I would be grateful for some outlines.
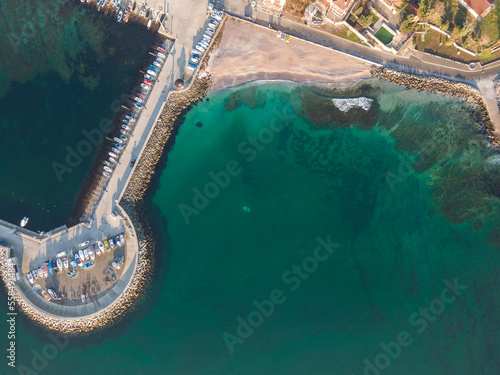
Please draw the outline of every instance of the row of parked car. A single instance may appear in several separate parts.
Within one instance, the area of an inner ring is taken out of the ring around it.
[[[210,10],[211,17],[202,39],[196,46],[192,51],[192,55],[188,64],[188,70],[193,71],[197,68],[202,55],[208,48],[215,34],[220,22],[223,18],[225,12],[215,9]]]

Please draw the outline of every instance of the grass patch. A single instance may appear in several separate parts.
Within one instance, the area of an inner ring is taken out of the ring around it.
[[[362,40],[347,27],[343,25],[340,27],[335,27],[335,29],[329,30],[330,34],[335,35],[354,42],[362,44]]]

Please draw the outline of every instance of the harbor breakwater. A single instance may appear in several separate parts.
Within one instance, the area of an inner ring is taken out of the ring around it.
[[[404,73],[391,69],[372,66],[371,71],[372,76],[381,78],[391,83],[411,89],[445,95],[462,100],[472,105],[472,109],[476,112],[481,129],[484,132],[491,144],[497,147],[500,146],[500,139],[496,137],[494,126],[491,120],[485,103],[481,93],[478,89],[468,84],[460,82],[456,82],[442,78]]]
[[[17,310],[21,311],[36,324],[44,328],[69,334],[86,334],[101,328],[117,323],[136,307],[149,283],[153,264],[153,257],[155,246],[155,242],[144,206],[143,199],[150,185],[151,179],[155,172],[156,166],[161,157],[167,143],[177,132],[176,126],[178,117],[194,103],[201,99],[207,92],[211,81],[207,75],[201,78],[195,78],[192,83],[186,90],[170,93],[161,114],[152,131],[120,202],[120,206],[124,209],[134,226],[138,244],[137,266],[128,286],[116,300],[111,305],[92,315],[75,318],[67,318],[55,316],[36,308],[22,297],[17,288],[8,288],[12,285],[10,272],[7,266],[8,251],[0,251],[0,275],[7,290],[14,294]]]

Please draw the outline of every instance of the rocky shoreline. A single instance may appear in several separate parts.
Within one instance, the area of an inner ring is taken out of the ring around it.
[[[500,140],[496,137],[493,124],[492,123],[487,108],[480,91],[471,85],[431,76],[424,76],[409,74],[386,68],[380,68],[373,66],[371,70],[372,77],[378,77],[395,84],[406,87],[408,89],[416,89],[419,91],[423,91],[446,95],[451,97],[460,99],[472,104],[473,109],[478,113],[478,118],[481,128],[493,146],[500,146]]]
[[[166,143],[175,130],[175,122],[178,116],[191,105],[204,97],[210,85],[211,81],[209,75],[201,78],[196,78],[186,90],[170,93],[159,119],[156,123],[154,128],[120,202],[121,207],[126,211],[135,228],[139,247],[136,270],[127,288],[109,307],[88,317],[66,319],[48,314],[35,308],[24,299],[15,287],[15,293],[16,309],[22,312],[36,324],[44,328],[69,334],[85,334],[116,323],[134,308],[143,295],[150,279],[153,262],[155,243],[143,204],[143,199],[149,186],[157,164],[161,157]],[[0,275],[7,290],[9,283],[9,273],[6,265],[8,254],[5,250],[0,255]]]

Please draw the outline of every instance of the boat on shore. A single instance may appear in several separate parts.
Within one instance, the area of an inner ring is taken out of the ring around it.
[[[75,254],[75,261],[77,264],[77,266],[81,266],[83,262],[81,256],[80,258],[79,254]]]
[[[54,273],[54,270],[53,265],[51,260],[48,264],[48,269],[51,275],[55,274]]]
[[[119,235],[120,239],[120,241],[123,243],[121,244],[125,244],[124,238],[124,234],[123,233]]]
[[[34,284],[34,280],[32,275],[31,272],[28,272],[26,276],[27,276],[28,280],[31,284]]]
[[[85,269],[90,267],[94,265],[94,262],[92,261],[88,262],[86,264],[82,265],[82,269]]]
[[[73,269],[76,269],[77,267],[77,263],[74,259],[70,261],[70,263]]]
[[[63,264],[64,266],[67,270],[69,268],[69,264],[67,256],[65,259],[64,257]]]
[[[23,217],[23,219],[21,221],[20,225],[21,227],[25,227],[27,224],[29,220],[29,218],[27,217]]]
[[[36,269],[31,271],[32,273],[32,275],[35,279],[36,281],[38,278],[38,273]]]
[[[108,153],[111,157],[116,158],[117,156],[115,153],[111,152]]]
[[[81,250],[79,250],[78,254],[81,261],[83,262],[85,260],[85,256],[83,251]]]
[[[116,260],[118,263],[123,265],[124,264],[122,259],[119,257],[117,257]]]
[[[81,298],[82,303],[85,303],[85,295],[83,294],[82,293]]]
[[[108,178],[111,177],[111,176],[112,175],[107,172],[103,172],[103,175]]]
[[[96,260],[95,259],[95,253],[91,250],[89,250],[89,256],[92,261]]]
[[[104,245],[102,241],[98,241],[98,243],[97,243],[100,250],[104,253]]]
[[[46,300],[50,301],[51,299],[50,295],[46,292],[44,291],[42,291],[42,295]]]
[[[117,17],[117,22],[121,22],[122,20],[123,15],[123,11],[121,10],[120,10]]]
[[[59,270],[62,271],[63,271],[63,265],[61,259],[57,259],[56,263]]]
[[[85,260],[89,259],[89,256],[88,251],[89,250],[85,249],[83,251],[84,258]]]
[[[43,277],[43,272],[41,268],[38,268],[37,271],[38,276],[41,278]]]
[[[47,277],[48,275],[48,270],[46,265],[42,266],[42,272],[44,277]]]
[[[117,269],[118,271],[120,268],[120,266],[116,263],[113,261],[111,264],[113,268]]]
[[[51,289],[49,289],[47,290],[51,298],[56,299],[58,299],[58,297],[56,293],[56,292]]]

